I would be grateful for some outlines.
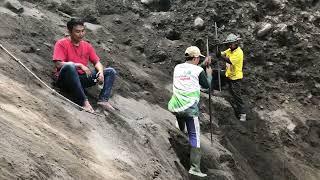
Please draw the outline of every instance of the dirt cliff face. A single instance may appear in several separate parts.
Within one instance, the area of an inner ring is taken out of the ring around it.
[[[174,127],[175,117],[165,109],[170,96],[173,66],[184,61],[184,50],[191,45],[197,45],[205,54],[208,37],[210,52],[215,52],[214,22],[218,23],[218,40],[224,40],[229,33],[234,33],[242,37],[241,46],[245,54],[243,92],[248,108],[248,122],[242,123],[238,122],[229,103],[230,97],[225,86],[221,95],[213,97],[213,119],[223,133],[214,137],[214,143],[209,142],[210,134],[208,112],[208,98],[204,95],[201,110],[202,146],[203,150],[202,169],[209,174],[208,179],[241,179],[312,180],[320,179],[320,117],[320,37],[320,2],[316,0],[304,0],[240,1],[230,0],[218,1],[155,0],[145,1],[125,0],[121,1],[57,0],[25,1],[7,0],[0,3],[0,33],[1,43],[7,48],[38,76],[50,85],[53,66],[51,59],[54,43],[66,34],[66,22],[72,17],[85,18],[87,30],[86,39],[92,43],[104,64],[113,66],[119,72],[113,93],[112,102],[120,108],[119,114],[96,117],[80,112],[69,104],[54,96],[2,50],[0,58],[1,93],[0,108],[1,129],[0,174],[1,179],[177,179],[194,179],[187,174],[189,150],[185,135]],[[90,101],[94,102],[99,89],[91,88],[89,92]],[[195,27],[195,21],[198,17],[203,21]]]

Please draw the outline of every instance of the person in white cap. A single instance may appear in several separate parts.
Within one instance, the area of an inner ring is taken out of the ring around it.
[[[242,50],[239,46],[239,42],[240,38],[234,34],[230,33],[227,37],[224,43],[228,45],[228,49],[222,52],[218,51],[216,54],[217,58],[225,61],[226,62],[226,66],[225,77],[220,78],[223,80],[226,79],[226,81],[229,85],[229,90],[235,101],[235,106],[236,104],[235,110],[237,117],[241,121],[246,121],[246,118],[245,105],[242,98],[241,91],[241,82],[243,78],[243,67],[244,55]]]
[[[199,109],[198,105],[200,100],[200,87],[208,88],[211,83],[212,75],[212,70],[210,66],[206,67],[206,73],[203,68],[198,66],[201,57],[205,57],[200,52],[199,48],[195,46],[191,46],[186,49],[185,54],[185,62],[181,64],[176,65],[174,69],[173,78],[173,94],[168,104],[168,108],[176,117],[181,131],[184,131],[186,124],[189,138],[189,142],[191,146],[190,157],[190,168],[189,173],[196,176],[203,177],[208,176],[201,172],[200,169],[201,152],[200,151],[200,134],[199,113]],[[206,61],[210,61],[210,57],[207,57]]]

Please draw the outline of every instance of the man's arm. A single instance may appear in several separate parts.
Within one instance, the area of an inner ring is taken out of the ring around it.
[[[232,65],[232,63],[228,57],[224,54],[222,56],[222,60],[223,60],[227,63]]]
[[[82,69],[82,66],[85,66],[80,63],[66,62],[59,60],[54,60],[55,64],[55,67],[59,69],[65,64],[68,63],[72,63],[78,68]]]
[[[100,61],[96,62],[96,64],[94,66],[95,68],[98,72],[103,73],[103,68],[104,70],[102,63],[101,65]]]
[[[84,70],[86,74],[89,75],[91,74],[91,72],[89,68],[80,63],[66,62],[59,60],[54,60],[55,64],[55,66],[58,70],[59,69],[64,65],[68,63],[70,63],[74,64],[76,68],[79,68],[83,70],[83,72]]]
[[[104,70],[103,66],[100,62],[99,60],[94,66],[95,68],[98,72],[97,73],[99,74],[98,78],[99,82],[104,82],[104,75],[103,70]]]
[[[65,62],[58,60],[54,60],[55,66],[58,70],[59,69],[65,64]]]
[[[209,56],[205,57],[205,60],[201,63],[197,66],[199,66],[203,68],[204,68],[209,65],[211,64],[211,56]]]
[[[221,59],[227,63],[232,65],[232,63],[228,57],[227,58],[226,54],[219,51],[216,53],[216,57],[219,59]]]
[[[202,88],[208,89],[210,87],[212,79],[212,70],[210,66],[209,65],[206,69],[206,72],[204,71],[201,72],[199,76],[199,84],[200,84]]]

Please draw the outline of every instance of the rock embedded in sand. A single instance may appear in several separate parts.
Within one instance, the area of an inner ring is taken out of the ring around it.
[[[113,20],[114,23],[117,24],[122,24],[122,21],[119,17],[115,17]]]
[[[288,32],[287,24],[281,23],[279,25],[278,23],[275,27],[275,31],[274,29],[273,34],[277,35],[278,34],[284,34]]]
[[[268,2],[268,7],[269,5],[270,9],[274,10],[277,9],[284,9],[286,5],[285,4],[285,0],[273,0],[269,1],[265,1]]]
[[[166,32],[166,38],[172,40],[179,40],[181,37],[181,33],[175,30],[170,28],[170,30],[169,28]]]
[[[197,17],[194,21],[194,27],[196,27],[198,29],[203,29],[204,27],[204,21],[201,17]]]
[[[27,53],[34,53],[39,49],[37,49],[33,46],[28,46],[30,47],[26,47],[21,50],[22,52]]]
[[[71,6],[67,3],[62,3],[58,8],[58,10],[68,15],[73,15],[74,11],[75,11],[72,6]]]
[[[93,23],[86,23],[88,22],[84,23],[84,24],[86,28],[87,29],[94,33],[98,33],[96,32],[98,31],[103,28],[102,27],[101,25],[91,24]]]
[[[170,9],[171,5],[171,0],[141,0],[141,3],[145,5],[154,10],[159,11],[168,11]]]
[[[163,62],[168,58],[168,54],[163,50],[159,50],[161,51],[157,51],[153,57],[153,61],[151,62],[155,63],[158,63]]]
[[[117,14],[121,14],[127,7],[126,8],[126,3],[123,3],[123,1],[109,0],[108,1],[102,0],[97,0],[95,1],[97,10],[98,11],[100,15],[106,15]]]
[[[24,10],[23,6],[21,4],[18,0],[5,0],[4,3],[5,7],[6,7],[12,11],[16,13],[22,13]]]
[[[156,1],[154,0],[141,0],[141,3],[144,4],[148,5]]]
[[[257,37],[260,38],[264,37],[264,36],[268,35],[268,34],[272,29],[273,28],[272,24],[264,22],[265,23],[260,24],[257,29]]]

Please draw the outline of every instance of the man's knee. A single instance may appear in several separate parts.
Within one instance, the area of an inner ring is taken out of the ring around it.
[[[107,67],[109,68],[105,68],[104,71],[104,75],[107,76],[105,75],[111,76],[115,76],[117,73],[115,69],[111,67]]]
[[[76,67],[74,63],[68,63],[70,62],[66,63],[62,66],[61,71],[65,71],[76,72]]]

